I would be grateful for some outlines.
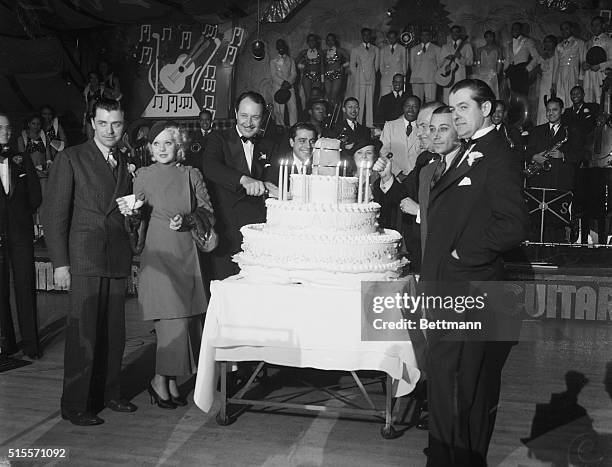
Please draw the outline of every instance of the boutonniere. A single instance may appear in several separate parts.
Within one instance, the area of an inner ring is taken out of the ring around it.
[[[136,168],[135,164],[131,163],[128,163],[127,167],[128,173],[133,177],[131,178],[135,178],[136,174]]]
[[[468,154],[467,162],[470,167],[474,164],[475,161],[485,156],[480,152],[476,151],[473,151]]]
[[[263,153],[260,153],[259,160],[262,161],[266,161],[268,158],[267,154]]]
[[[12,159],[13,162],[18,165],[22,164],[23,160],[23,156],[21,155],[15,155],[17,156],[13,156]]]

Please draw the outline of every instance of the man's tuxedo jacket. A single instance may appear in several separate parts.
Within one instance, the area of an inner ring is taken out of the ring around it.
[[[262,153],[259,142],[255,142],[251,170],[249,170],[242,143],[236,128],[212,133],[208,140],[203,160],[203,173],[209,189],[216,219],[215,229],[219,235],[220,241],[219,245],[213,254],[218,255],[231,255],[240,251],[242,240],[241,227],[248,224],[265,222],[266,218],[265,202],[263,197],[247,196],[245,190],[240,184],[241,177],[245,175],[262,181],[266,180],[265,174],[269,160],[269,155]],[[269,180],[276,184],[275,180]]]
[[[15,244],[32,246],[34,232],[33,223],[33,215],[41,203],[42,199],[40,183],[31,159],[28,155],[20,155],[10,152],[6,154],[9,167],[9,173],[10,181],[8,194],[5,193],[4,187],[0,184],[0,234],[8,235],[9,244]]]
[[[344,135],[347,139],[349,143],[351,142],[355,142],[360,140],[369,139],[370,135],[370,130],[365,126],[356,122],[355,123],[355,129],[351,128],[346,119],[344,119],[337,123],[330,132],[331,136],[329,137],[338,138]]]
[[[494,130],[475,140],[472,152],[474,160],[470,167],[467,157],[458,167],[451,167],[430,191],[426,214],[427,236],[421,277],[426,281],[488,280],[499,280],[503,279],[502,254],[520,245],[527,238],[528,226],[528,216],[523,196],[522,174],[504,140]],[[455,250],[459,257],[458,261],[450,255]]]
[[[407,93],[404,92],[396,97],[393,91],[381,97],[379,104],[376,121],[382,123],[389,121],[395,120],[403,115],[403,106],[407,97]]]
[[[43,202],[42,214],[45,237],[53,267],[69,266],[72,275],[124,278],[130,274],[132,253],[127,232],[124,225],[124,217],[119,211],[116,199],[132,193],[132,178],[128,172],[126,158],[119,150],[115,156],[117,164],[117,178],[92,139],[80,145],[70,147],[59,153],[52,164]]]

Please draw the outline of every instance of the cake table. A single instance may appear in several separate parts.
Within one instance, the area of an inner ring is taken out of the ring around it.
[[[411,341],[361,341],[361,296],[359,288],[297,284],[274,284],[258,282],[239,275],[211,283],[211,298],[207,313],[200,352],[194,399],[197,406],[205,412],[210,411],[215,397],[219,365],[223,368],[221,376],[222,396],[221,411],[217,419],[222,425],[230,422],[226,409],[227,403],[320,410],[329,410],[324,406],[313,407],[243,399],[244,390],[228,398],[226,394],[225,373],[227,362],[256,361],[292,367],[350,371],[370,407],[368,415],[381,415],[381,411],[376,410],[356,375],[356,370],[375,370],[384,372],[387,376],[383,436],[391,434],[391,396],[399,397],[410,393],[421,376]],[[356,413],[355,409],[340,409],[334,412]]]

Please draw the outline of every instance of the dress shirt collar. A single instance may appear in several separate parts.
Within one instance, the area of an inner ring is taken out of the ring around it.
[[[96,145],[102,154],[105,160],[108,160],[108,156],[111,149],[104,146],[100,143],[94,138],[94,141]],[[117,157],[115,154],[115,159],[117,159]]]
[[[549,130],[554,130],[555,134],[556,134],[560,126],[560,122],[555,122],[557,123],[549,123]]]
[[[392,91],[396,99],[397,98],[402,96],[402,91],[396,91],[394,90]]]
[[[455,158],[458,154],[462,147],[460,143],[456,148],[447,154],[445,155],[440,155],[443,156],[446,164],[445,172],[450,168]]]
[[[484,136],[494,129],[496,125],[490,124],[492,125],[480,129],[475,132],[471,139],[474,140],[478,139]]]
[[[356,126],[356,122],[348,119],[346,119],[346,121],[349,126],[352,130],[355,130]]]
[[[412,122],[408,121],[405,117],[403,117],[404,127],[406,128],[410,125],[413,129],[414,131],[416,123],[417,122]]]
[[[208,136],[206,135],[210,134],[211,130],[212,129],[206,130],[200,129],[201,132],[203,136]]]

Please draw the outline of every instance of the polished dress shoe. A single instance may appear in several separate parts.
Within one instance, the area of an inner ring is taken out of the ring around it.
[[[73,424],[79,426],[92,426],[104,424],[104,420],[89,412],[78,412],[71,414],[62,413],[62,417],[64,420],[68,420]]]
[[[137,411],[137,406],[128,401],[121,399],[115,400],[109,400],[105,403],[106,407],[113,411],[118,412],[129,413]]]
[[[177,405],[173,402],[171,398],[167,399],[164,399],[156,392],[151,383],[150,383],[147,389],[150,395],[151,404],[155,404],[159,407],[163,409],[176,409]]]
[[[188,404],[187,403],[186,399],[180,396],[176,397],[172,395],[170,395],[170,399],[172,403],[173,403],[177,406],[185,406]]]

